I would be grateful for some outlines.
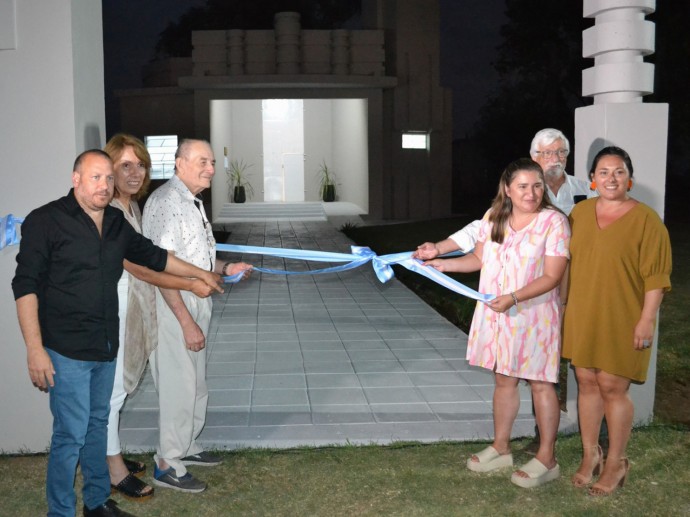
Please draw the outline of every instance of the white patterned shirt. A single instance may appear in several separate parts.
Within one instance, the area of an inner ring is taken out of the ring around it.
[[[196,198],[181,180],[176,175],[152,193],[145,205],[142,228],[144,236],[148,237],[157,245],[167,250],[174,252],[175,256],[205,270],[213,270],[215,262],[216,246],[211,227],[200,199]]]

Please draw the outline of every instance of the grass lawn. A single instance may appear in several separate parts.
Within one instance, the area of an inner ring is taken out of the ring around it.
[[[690,439],[689,426],[690,324],[687,317],[690,300],[690,278],[686,266],[690,257],[690,229],[681,225],[670,225],[674,256],[673,288],[662,304],[655,425],[634,430],[628,450],[632,470],[626,486],[611,497],[594,499],[570,486],[569,479],[578,466],[581,451],[579,435],[559,437],[557,451],[563,477],[539,489],[525,490],[511,485],[508,471],[487,475],[475,474],[465,469],[465,459],[485,445],[473,443],[401,444],[394,446],[345,447],[278,451],[249,450],[223,453],[225,464],[211,469],[191,466],[190,471],[211,485],[203,494],[187,495],[156,487],[156,495],[148,502],[134,503],[113,495],[123,509],[139,516],[189,515],[193,516],[260,515],[290,516],[299,515],[394,515],[407,516],[494,515],[593,516],[603,515],[644,516],[690,515]],[[46,513],[44,486],[47,456],[43,455],[0,456],[1,497],[0,516],[33,516]],[[369,245],[379,254],[410,250],[425,240],[440,240],[467,222],[466,217],[429,222],[349,229],[348,233],[357,243]],[[415,275],[396,268],[396,275],[459,326],[467,329],[474,305]],[[530,458],[521,452],[526,440],[514,442],[515,462],[520,465]],[[462,282],[476,286],[477,276],[463,275]],[[151,455],[134,456],[152,468]],[[77,476],[78,494],[81,475]]]
[[[655,426],[635,430],[629,448],[631,466],[630,477],[624,488],[612,497],[595,499],[569,485],[569,479],[579,464],[580,444],[578,435],[559,438],[557,450],[563,476],[539,489],[521,489],[509,483],[510,470],[486,475],[472,473],[465,468],[466,457],[485,446],[477,443],[400,444],[396,446],[346,447],[277,451],[224,452],[225,464],[213,468],[191,467],[190,471],[210,484],[210,488],[202,494],[191,495],[158,488],[153,499],[138,504],[113,495],[124,510],[140,516],[221,516],[234,515],[309,516],[394,515],[407,516],[496,515],[584,516],[597,515],[645,516],[690,515],[690,470],[687,465],[690,454],[690,433],[670,426]],[[18,517],[45,514],[44,482],[46,457],[42,456],[0,457],[0,475],[3,479],[0,515]],[[519,450],[528,442],[520,440],[513,445],[515,461],[521,464],[530,458]],[[151,469],[151,455],[135,457],[148,463]]]

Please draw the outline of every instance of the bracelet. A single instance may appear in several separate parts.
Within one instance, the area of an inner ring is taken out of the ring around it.
[[[228,266],[232,264],[231,262],[226,262],[223,266],[221,271],[221,275],[223,276],[227,276],[227,270]]]
[[[514,304],[516,307],[518,303],[518,299],[515,293],[515,292],[510,293],[510,294],[514,302]]]

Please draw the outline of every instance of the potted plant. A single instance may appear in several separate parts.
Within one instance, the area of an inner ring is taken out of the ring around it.
[[[335,194],[336,178],[332,169],[329,169],[324,159],[319,168],[320,182],[320,190],[321,196],[324,202],[330,202],[335,201]]]
[[[248,180],[249,175],[246,170],[253,165],[247,164],[242,160],[232,160],[229,167],[226,170],[228,184],[229,188],[228,193],[229,200],[238,203],[244,203],[248,197],[251,198],[254,193],[252,185]]]

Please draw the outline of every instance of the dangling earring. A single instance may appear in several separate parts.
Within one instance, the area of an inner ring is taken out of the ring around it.
[[[590,190],[595,191],[597,187],[596,181],[592,181],[590,185]]]
[[[630,191],[632,189],[633,183],[632,179],[630,179],[628,183],[628,189],[626,190]]]

